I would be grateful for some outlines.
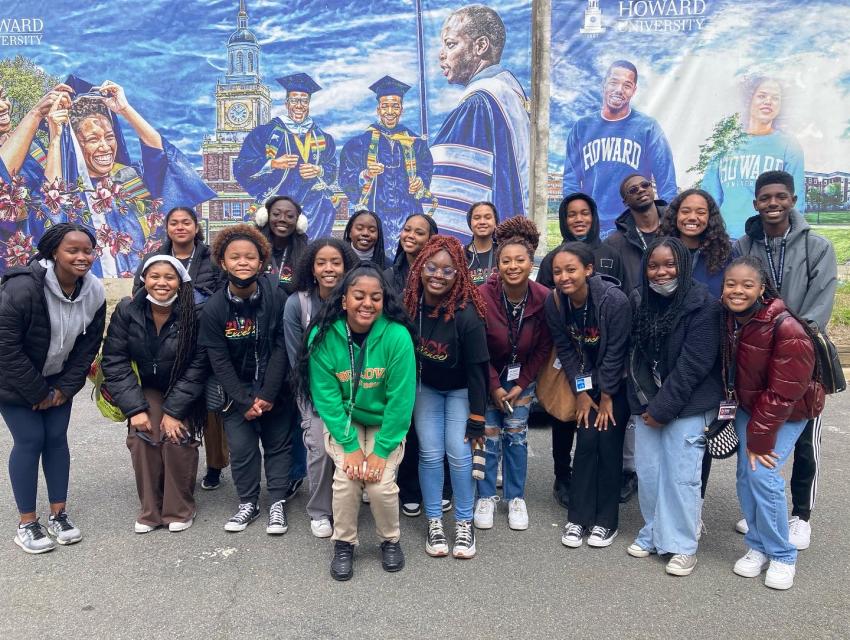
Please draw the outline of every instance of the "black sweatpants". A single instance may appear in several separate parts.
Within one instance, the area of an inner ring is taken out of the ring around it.
[[[815,505],[819,472],[822,423],[822,417],[818,416],[814,419],[808,421],[795,446],[791,479],[790,483],[792,498],[792,516],[796,516],[803,520],[808,521]]]
[[[572,462],[571,455],[576,432],[576,421],[561,421],[549,416],[549,423],[551,424],[552,438],[552,452],[554,467],[554,474],[557,482],[564,484],[569,485],[571,481],[572,470],[571,463]]]
[[[597,416],[595,411],[590,412],[589,427],[579,426],[576,431],[576,449],[574,458],[568,514],[569,521],[587,528],[597,525],[612,529],[618,529],[619,498],[622,481],[623,457],[623,444],[630,409],[624,391],[613,396],[613,412],[616,425],[610,425],[603,431],[592,426]]]

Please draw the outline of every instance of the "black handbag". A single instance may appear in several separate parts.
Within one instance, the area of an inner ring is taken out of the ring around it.
[[[727,420],[715,419],[711,424],[705,427],[706,449],[711,458],[718,459],[725,459],[730,457],[735,454],[739,446],[739,439],[735,430],[735,420]]]
[[[227,395],[224,389],[215,376],[210,375],[207,381],[205,389],[207,411],[215,413],[219,413],[227,410],[231,406],[232,402]]]
[[[846,391],[846,382],[837,349],[832,341],[826,334],[819,331],[817,325],[810,323],[815,332],[815,337],[813,341],[821,383],[826,394],[832,394]]]

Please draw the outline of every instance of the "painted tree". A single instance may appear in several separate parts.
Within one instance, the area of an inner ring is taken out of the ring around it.
[[[33,105],[59,82],[59,79],[48,74],[29,59],[18,54],[13,58],[0,59],[0,84],[5,88],[7,96],[12,106],[10,117],[14,128]],[[43,138],[43,143],[47,143],[46,133],[39,131],[38,135]]]
[[[723,118],[716,123],[711,134],[704,143],[699,146],[699,154],[696,164],[687,169],[687,173],[694,173],[698,178],[694,184],[694,188],[700,188],[703,178],[708,167],[712,162],[723,155],[736,149],[743,142],[747,135],[741,124],[740,115],[737,113]]]

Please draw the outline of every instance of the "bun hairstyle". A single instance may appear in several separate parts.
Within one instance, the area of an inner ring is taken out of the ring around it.
[[[274,196],[266,200],[263,206],[256,210],[254,217],[254,222],[258,228],[264,227],[268,224],[269,216],[269,211],[276,202],[283,200],[290,202],[294,205],[298,213],[298,217],[296,223],[295,233],[302,235],[306,235],[308,227],[308,219],[303,213],[302,207],[293,197],[285,196]]]
[[[540,234],[533,221],[523,215],[517,215],[498,224],[495,230],[494,235],[496,245],[495,250],[495,255],[497,262],[503,248],[508,245],[520,245],[525,247],[532,260],[539,243]]]

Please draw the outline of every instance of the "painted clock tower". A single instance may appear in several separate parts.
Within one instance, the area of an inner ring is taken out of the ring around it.
[[[208,239],[219,229],[229,223],[240,222],[253,200],[234,179],[232,173],[232,162],[238,155],[246,135],[257,126],[269,122],[271,101],[269,88],[261,82],[260,65],[260,48],[256,37],[248,27],[248,15],[245,0],[240,0],[237,16],[237,27],[227,40],[227,62],[225,75],[217,81],[215,90],[216,108],[216,127],[213,135],[206,136],[202,145],[203,167],[203,176],[208,185],[217,192],[217,197],[201,205],[202,216],[210,221]]]

